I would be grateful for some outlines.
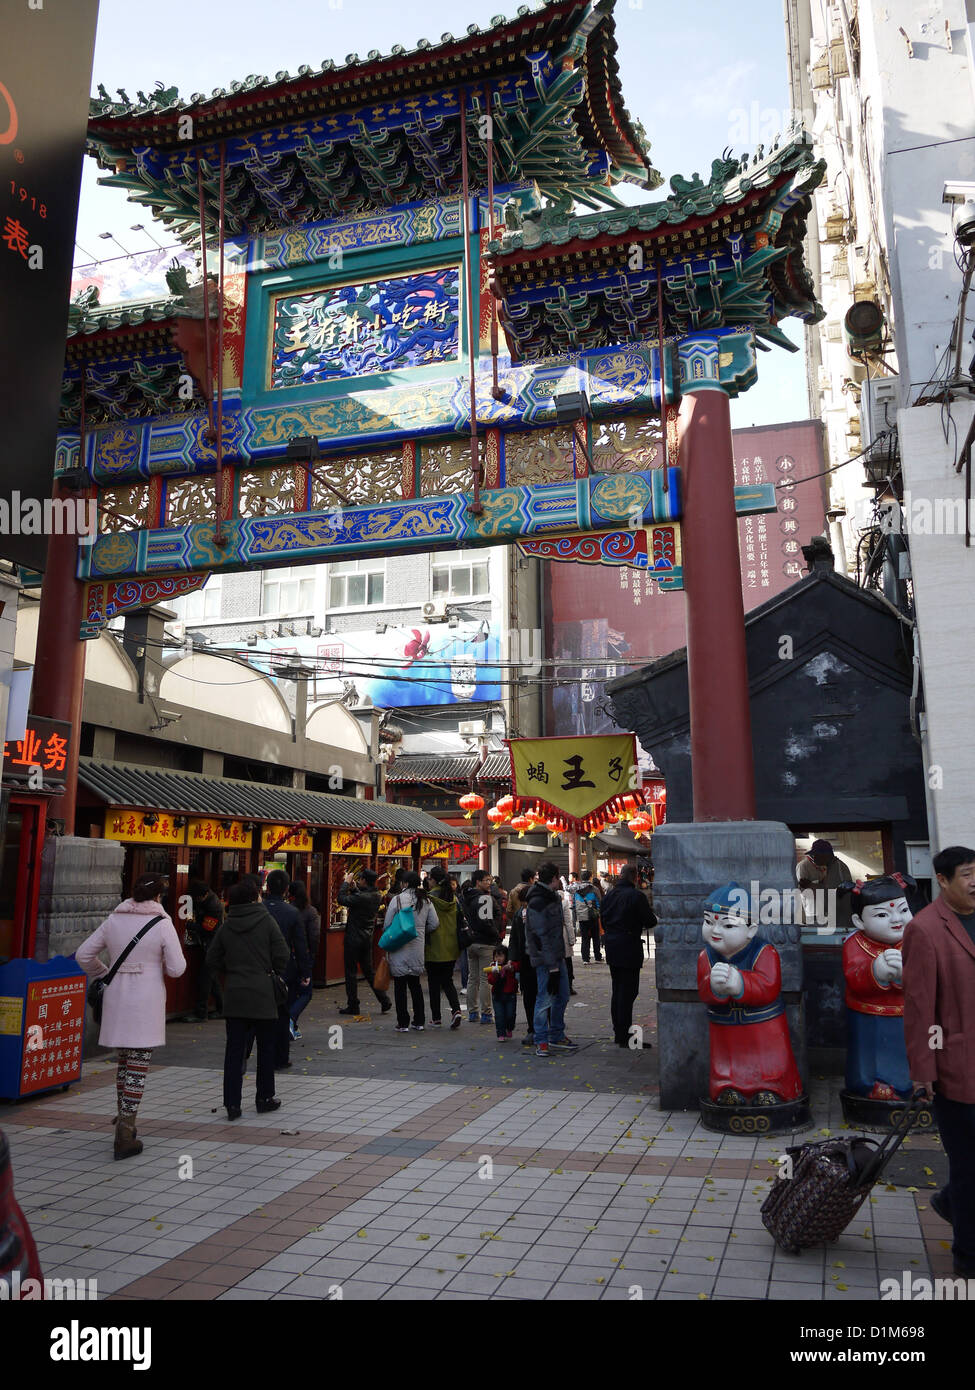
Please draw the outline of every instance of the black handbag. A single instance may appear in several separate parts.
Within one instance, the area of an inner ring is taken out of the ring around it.
[[[270,977],[275,1004],[279,1009],[287,1005],[289,1001],[289,992],[287,984],[283,977],[273,969],[269,969],[267,973]]]
[[[120,967],[138,943],[156,923],[163,919],[165,914],[159,914],[144,925],[136,935],[129,942],[109,969],[106,975],[92,981],[87,989],[87,1000],[91,1008],[96,1023],[101,1024],[102,1018],[104,991],[111,982]]]

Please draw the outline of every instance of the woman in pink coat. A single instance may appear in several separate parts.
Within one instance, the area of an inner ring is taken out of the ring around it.
[[[173,922],[159,904],[169,880],[160,875],[142,875],[134,885],[132,897],[124,901],[76,951],[76,961],[94,979],[108,974],[108,968],[97,957],[100,950],[106,950],[112,964],[142,927],[158,918],[129,954],[104,992],[99,1042],[118,1051],[117,1090],[118,1102],[114,1156],[118,1159],[140,1154],[144,1145],[136,1139],[136,1115],[144,1090],[152,1049],[165,1044],[166,998],[165,976],[178,977],[184,973],[187,964]]]

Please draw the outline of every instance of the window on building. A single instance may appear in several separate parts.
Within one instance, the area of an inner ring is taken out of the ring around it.
[[[273,616],[291,613],[312,612],[314,608],[316,581],[315,568],[307,566],[275,569],[266,573],[263,579],[261,607],[262,614]]]
[[[489,594],[489,559],[481,552],[460,551],[450,556],[435,559],[433,565],[433,593],[435,597],[458,598],[481,596]]]
[[[329,568],[329,607],[333,609],[376,606],[384,603],[385,578],[385,564],[383,560],[361,559],[334,563]]]
[[[221,611],[222,575],[212,574],[203,589],[195,591],[175,599],[169,605],[177,614],[177,620],[187,623],[220,618]]]

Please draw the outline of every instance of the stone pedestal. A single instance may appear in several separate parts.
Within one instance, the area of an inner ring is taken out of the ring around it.
[[[665,824],[653,835],[654,901],[659,923],[655,933],[660,1065],[660,1101],[662,1109],[697,1109],[701,1098],[708,1096],[709,1040],[706,1008],[697,994],[697,959],[704,945],[702,934],[704,900],[716,887],[733,880],[752,892],[773,889],[786,921],[760,921],[759,933],[777,948],[781,961],[783,994],[794,1054],[806,1090],[807,1072],[802,995],[801,927],[789,913],[796,884],[794,838],[786,825],[777,822],[749,821]],[[775,911],[771,895],[766,895],[765,916]]]

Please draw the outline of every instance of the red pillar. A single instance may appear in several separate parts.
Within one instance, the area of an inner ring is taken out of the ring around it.
[[[683,489],[682,551],[687,605],[687,641],[694,822],[755,819],[754,775],[737,515],[735,511],[733,454],[728,395],[720,388],[685,389],[680,415],[680,459]]]
[[[49,802],[48,817],[63,820],[66,834],[74,834],[86,648],[79,635],[84,614],[85,583],[77,578],[78,539],[71,534],[54,534],[49,537],[46,569],[42,586],[31,700],[31,711],[35,716],[70,722],[72,729],[63,794]],[[78,494],[55,485],[54,496],[73,500]]]

